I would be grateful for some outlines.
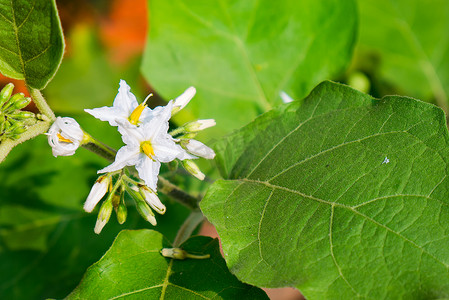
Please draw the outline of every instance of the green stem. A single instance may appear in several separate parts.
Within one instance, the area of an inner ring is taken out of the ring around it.
[[[34,103],[41,113],[47,117],[53,122],[56,118],[54,113],[47,103],[42,94],[39,90],[31,88],[29,88],[30,93]]]
[[[81,144],[84,148],[106,159],[111,162],[112,162],[116,159],[115,158],[117,151],[114,149],[99,141],[95,139],[91,136],[88,133],[84,132],[85,135]]]
[[[185,192],[164,178],[160,176],[158,176],[158,189],[163,193],[177,200],[182,204],[190,208],[191,209],[197,209],[198,207],[199,199]]]
[[[173,243],[173,247],[178,247],[190,237],[197,226],[204,220],[204,216],[203,215],[199,209],[195,210],[193,210],[188,217],[184,222],[178,231],[174,241]]]

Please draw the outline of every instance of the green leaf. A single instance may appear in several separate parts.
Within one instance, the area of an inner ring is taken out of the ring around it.
[[[379,1],[369,0],[359,0],[360,14],[360,30],[359,47],[363,55],[374,55],[379,64],[373,74],[376,80],[388,81],[398,87],[398,92],[429,101],[433,99],[441,106],[447,109],[449,97],[449,2],[442,0],[421,1],[417,0],[406,1],[396,0],[383,0]],[[362,56],[359,60],[366,61],[366,57]]]
[[[55,1],[41,0],[30,1],[26,0],[0,0],[0,26],[1,30],[0,39],[0,72],[6,76],[17,79],[24,79],[30,87],[42,90],[52,78],[56,72],[62,59],[64,47],[64,41],[61,26],[56,7]]]
[[[82,206],[97,177],[97,171],[110,163],[84,149],[78,149],[74,156],[54,158],[45,136],[40,136],[16,147],[2,164],[0,170],[0,262],[0,294],[2,299],[31,299],[62,298],[72,291],[80,281],[87,268],[101,257],[109,247],[120,230],[127,229],[154,228],[149,223],[143,220],[132,205],[133,201],[128,201],[128,219],[123,225],[119,225],[114,214],[99,236],[93,232],[98,210],[90,214],[83,211]],[[158,222],[157,229],[173,242],[177,231],[189,213],[188,209],[160,195],[167,208],[166,215],[156,217]],[[74,116],[82,127],[94,136],[117,148],[123,144],[117,131],[106,122],[101,122],[87,114],[83,116]]]
[[[263,290],[240,283],[227,269],[225,262],[221,256],[218,241],[208,237],[196,236],[183,243],[182,248],[190,254],[210,254],[212,258],[199,260],[194,259],[178,260],[164,258],[160,253],[161,248],[170,247],[169,243],[159,232],[148,230],[140,230],[138,231],[121,231],[111,248],[102,259],[89,268],[79,286],[69,295],[66,299],[100,299],[123,298],[150,299],[268,299]]]
[[[196,118],[215,118],[218,126],[210,132],[223,133],[239,127],[252,120],[260,113],[281,102],[279,94],[283,89],[293,98],[302,98],[319,82],[341,72],[351,58],[356,26],[356,13],[354,1],[339,1],[335,0],[317,1],[310,0],[302,1],[290,0],[286,1],[252,0],[248,1],[218,0],[212,1],[208,0],[194,1],[179,0],[173,1],[149,0],[150,28],[142,68],[143,74],[155,89],[159,93],[167,99],[173,99],[191,85],[197,87],[197,94],[187,108]]]
[[[444,113],[435,106],[409,98],[392,96],[377,100],[350,88],[336,83],[323,82],[302,102],[295,102],[259,118],[253,123],[227,137],[220,147],[222,160],[231,157],[232,164],[222,164],[223,173],[230,180],[219,180],[214,183],[201,203],[201,207],[207,218],[215,225],[222,240],[223,250],[230,270],[242,281],[258,286],[270,287],[297,286],[308,299],[353,299],[357,297],[371,299],[432,299],[449,295],[449,193],[448,185],[449,139]]]

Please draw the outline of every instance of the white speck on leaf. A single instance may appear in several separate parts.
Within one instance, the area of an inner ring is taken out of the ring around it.
[[[386,158],[385,156],[384,162],[383,160],[382,164],[388,164],[390,161],[387,156]]]

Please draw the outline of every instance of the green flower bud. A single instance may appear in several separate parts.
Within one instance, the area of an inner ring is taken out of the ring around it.
[[[182,161],[183,167],[191,174],[200,180],[204,180],[205,176],[200,170],[198,166],[191,160],[190,160],[187,159]]]
[[[96,224],[94,230],[95,233],[98,234],[102,231],[103,227],[107,224],[110,218],[112,211],[113,207],[112,202],[112,197],[108,197],[103,203],[101,207],[98,215]]]
[[[126,221],[127,217],[127,208],[124,202],[121,202],[117,208],[115,208],[117,219],[117,221],[120,223],[118,224],[122,224]]]
[[[25,98],[22,98],[16,101],[13,105],[14,108],[17,109],[21,109],[25,107],[29,104],[30,104],[31,100],[31,98],[27,97],[23,97]]]
[[[31,112],[27,111],[21,111],[17,112],[12,115],[10,115],[10,118],[17,120],[23,120],[28,119],[35,118],[35,114]]]
[[[25,97],[23,93],[18,93],[16,94],[15,94],[8,100],[4,106],[3,111],[9,114],[14,112],[16,110],[15,105],[18,101],[22,102]]]
[[[9,82],[0,92],[0,107],[2,107],[11,96],[14,88],[14,84],[10,83]]]
[[[162,256],[175,259],[182,260],[183,260],[187,258],[194,259],[205,259],[210,258],[210,254],[201,255],[197,255],[191,254],[180,248],[163,248],[161,251]]]
[[[157,220],[156,222],[155,216],[153,212],[149,206],[143,200],[139,199],[135,199],[136,201],[136,206],[138,211],[142,217],[154,226],[158,225],[157,224]]]

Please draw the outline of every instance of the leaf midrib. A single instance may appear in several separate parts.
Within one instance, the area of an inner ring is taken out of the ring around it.
[[[331,208],[337,207],[342,208],[351,212],[369,221],[379,227],[394,234],[402,239],[425,254],[432,258],[437,262],[443,265],[447,269],[449,270],[449,265],[445,263],[437,258],[432,254],[411,240],[399,233],[383,224],[380,223],[368,216],[355,209],[353,206],[350,206],[340,203],[333,202],[318,198],[311,195],[308,195],[296,190],[281,186],[272,184],[268,182],[243,178],[244,179],[235,179],[238,181],[249,183],[258,184],[266,186],[272,189],[276,189],[285,191],[291,193],[296,194],[304,198],[308,199],[324,204],[331,206]],[[428,196],[422,195],[408,195],[409,196],[413,196],[425,198],[429,200],[436,200]],[[395,195],[401,197],[406,195]],[[382,199],[386,197],[381,197],[378,199]],[[371,203],[373,202],[371,198]],[[262,223],[262,220],[259,222]]]

